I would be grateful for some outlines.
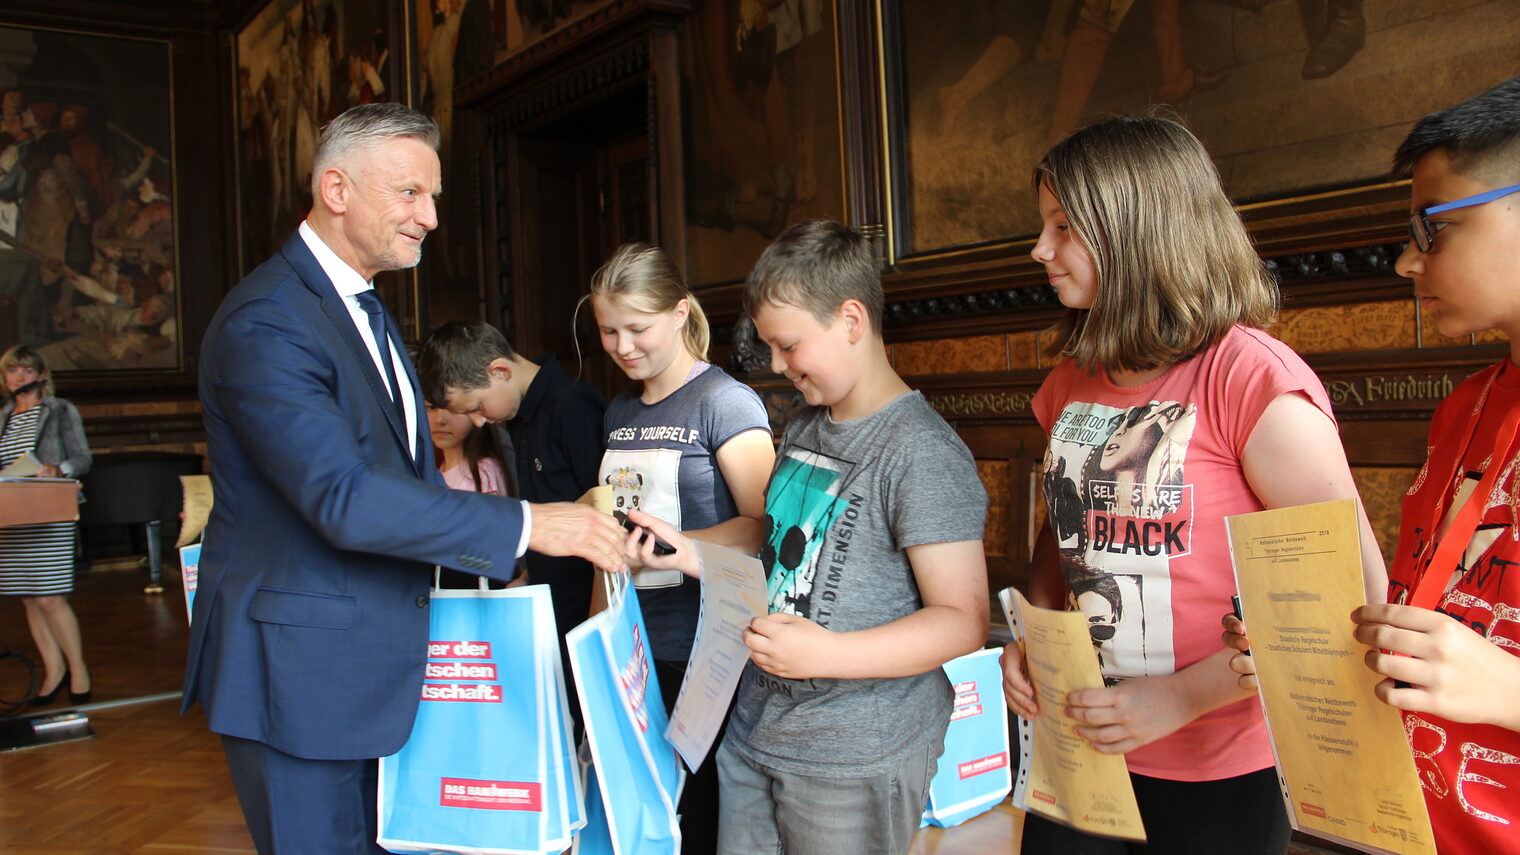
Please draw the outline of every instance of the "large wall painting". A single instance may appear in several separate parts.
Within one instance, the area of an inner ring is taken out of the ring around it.
[[[0,350],[20,342],[40,348],[52,371],[178,370],[182,362],[173,157],[173,109],[169,42],[0,25]]]
[[[846,220],[837,63],[837,21],[833,5],[820,0],[718,0],[699,4],[684,24],[682,45],[687,203],[687,277],[696,286],[741,280],[770,241],[789,224],[816,216]]]
[[[1416,118],[1481,91],[1515,74],[1520,40],[1520,0],[1473,0],[1435,4],[1385,0],[1053,0],[1023,3],[965,0],[919,3],[878,1],[888,37],[887,78],[895,185],[893,230],[899,258],[1031,235],[1039,224],[1029,180],[1032,167],[1052,142],[1079,125],[1106,114],[1131,114],[1167,104],[1201,137],[1217,161],[1227,189],[1237,201],[1270,200],[1385,180],[1391,153]]]
[[[271,0],[236,35],[239,216],[242,271],[250,270],[281,248],[311,207],[310,177],[315,146],[323,124],[350,107],[364,103],[405,100],[404,93],[395,92],[392,64],[399,61],[393,46],[390,3],[353,0]]]
[[[591,12],[611,4],[615,0],[496,0],[502,4],[498,18],[504,54],[515,53],[556,32]]]

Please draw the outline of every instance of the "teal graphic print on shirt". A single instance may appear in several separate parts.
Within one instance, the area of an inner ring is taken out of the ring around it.
[[[850,503],[840,495],[846,470],[853,465],[812,451],[793,447],[785,450],[773,476],[766,500],[767,539],[760,556],[767,573],[770,610],[813,618],[812,600],[823,538]]]

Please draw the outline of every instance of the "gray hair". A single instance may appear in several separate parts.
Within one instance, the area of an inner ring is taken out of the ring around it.
[[[313,198],[320,195],[320,176],[328,169],[339,165],[356,151],[372,149],[380,143],[397,138],[413,138],[425,142],[436,151],[440,144],[440,134],[436,123],[426,115],[397,103],[375,103],[355,106],[336,117],[323,127],[314,156],[311,183]]]

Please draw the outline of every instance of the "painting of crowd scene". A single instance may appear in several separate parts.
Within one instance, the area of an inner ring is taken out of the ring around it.
[[[282,247],[311,207],[310,176],[318,136],[324,123],[354,105],[407,99],[405,93],[393,91],[392,65],[403,61],[392,47],[389,3],[350,0],[271,0],[238,34],[236,43],[239,194],[242,269],[250,270]]]
[[[698,5],[683,27],[682,72],[689,101],[685,103],[688,279],[697,286],[743,279],[753,261],[788,224],[815,217],[845,219],[836,62],[836,24],[832,4],[819,0],[716,0]]]
[[[609,5],[613,0],[494,0],[502,4],[500,17],[502,42],[501,46],[506,55],[517,52],[595,10]]]
[[[1212,152],[1228,190],[1236,201],[1266,200],[1386,180],[1391,153],[1417,117],[1469,97],[1515,74],[1520,31],[1520,0],[1458,0],[1436,4],[1414,0],[1041,0],[1025,3],[946,0],[939,3],[893,3],[900,35],[897,74],[902,84],[909,229],[909,254],[1030,235],[1039,226],[1030,179],[1032,167],[1053,142],[1080,125],[1104,115],[1139,113],[1161,103],[1186,122]]]
[[[168,43],[0,26],[0,350],[19,342],[40,348],[53,372],[178,368],[177,295],[169,53]]]

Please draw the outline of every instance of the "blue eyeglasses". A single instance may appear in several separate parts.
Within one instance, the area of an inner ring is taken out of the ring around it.
[[[1427,219],[1428,215],[1437,214],[1456,209],[1481,205],[1520,191],[1520,184],[1518,184],[1485,192],[1451,202],[1432,206],[1416,211],[1409,219],[1409,233],[1416,246],[1422,253],[1429,252],[1433,245],[1434,235]]]

